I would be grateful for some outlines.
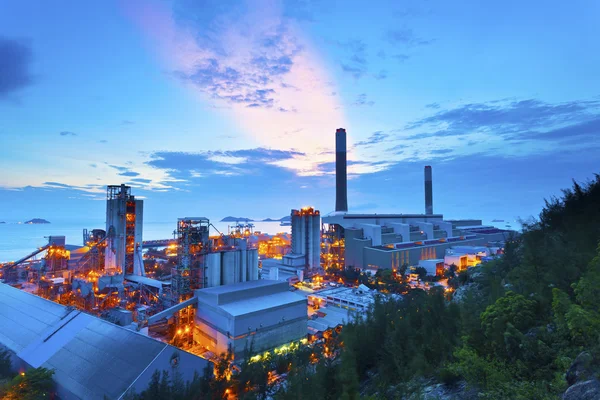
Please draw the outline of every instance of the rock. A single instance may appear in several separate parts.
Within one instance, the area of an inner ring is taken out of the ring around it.
[[[578,355],[569,368],[566,374],[566,379],[569,386],[573,385],[577,382],[588,379],[592,375],[592,371],[590,371],[591,365],[593,361],[593,356],[588,352],[583,352]]]
[[[472,388],[468,388],[465,381],[461,381],[455,385],[451,385],[437,384],[432,386],[424,387],[422,395],[422,399],[427,400],[469,400],[478,398],[478,391]]]
[[[600,382],[596,379],[578,382],[573,385],[567,389],[563,395],[562,400],[596,400],[600,399]]]

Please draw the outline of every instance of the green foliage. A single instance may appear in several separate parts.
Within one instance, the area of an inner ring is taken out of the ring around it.
[[[0,348],[0,379],[5,378],[11,376],[11,368],[12,370],[11,357],[10,352],[6,349]]]
[[[41,367],[40,368],[28,369],[25,373],[15,376],[2,391],[2,399],[7,400],[35,400],[46,399],[48,398],[48,394],[52,392],[54,385],[52,378],[54,371]]]
[[[494,304],[487,307],[486,311],[481,314],[481,322],[485,335],[489,341],[489,345],[493,350],[496,356],[501,359],[510,358],[514,358],[514,353],[519,351],[519,347],[521,343],[521,333],[532,326],[535,320],[536,302],[509,291],[505,296],[498,299]]]

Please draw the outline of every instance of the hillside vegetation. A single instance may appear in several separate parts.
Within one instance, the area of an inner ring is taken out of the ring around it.
[[[600,175],[592,181],[563,191],[562,197],[548,200],[538,219],[527,222],[522,235],[506,243],[504,257],[462,273],[457,280],[461,284],[451,301],[443,291],[435,288],[428,292],[413,289],[401,299],[378,299],[371,310],[343,328],[342,332],[317,349],[301,349],[242,365],[241,373],[230,380],[204,378],[196,383],[197,391],[187,391],[188,398],[223,398],[225,391],[244,399],[372,399],[437,398],[429,389],[433,386],[443,389],[439,397],[469,399],[559,399],[571,384],[570,392],[584,381],[597,385],[596,367],[600,350]],[[286,376],[284,384],[273,378],[273,371]],[[153,399],[148,391],[137,398]]]

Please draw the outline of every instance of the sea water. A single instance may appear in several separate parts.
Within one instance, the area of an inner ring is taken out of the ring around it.
[[[48,242],[47,236],[65,236],[67,245],[83,245],[83,229],[105,229],[105,222],[101,220],[92,220],[70,221],[52,220],[50,224],[23,224],[16,221],[8,221],[0,226],[0,262],[14,261],[27,255]],[[177,226],[176,221],[164,221],[160,222],[144,221],[143,232],[143,240],[172,239]],[[280,226],[280,222],[252,222],[254,231],[260,231],[264,233],[273,234],[281,232],[290,232],[290,226]],[[210,227],[210,235],[218,235],[217,230],[224,234],[228,234],[229,226],[233,226],[236,222],[219,222],[216,218],[210,220],[216,228]]]

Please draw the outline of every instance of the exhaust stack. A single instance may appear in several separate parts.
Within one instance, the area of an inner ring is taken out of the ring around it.
[[[340,211],[347,212],[348,210],[347,195],[347,163],[346,140],[346,131],[342,128],[336,129],[336,201],[335,212]]]
[[[432,215],[433,213],[432,185],[432,170],[431,166],[425,166],[424,171],[425,196],[425,215]]]

